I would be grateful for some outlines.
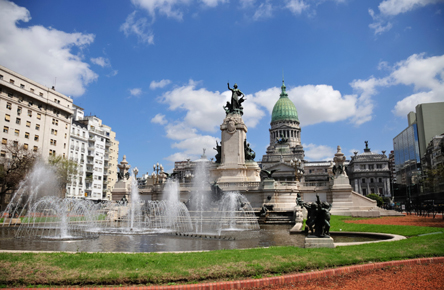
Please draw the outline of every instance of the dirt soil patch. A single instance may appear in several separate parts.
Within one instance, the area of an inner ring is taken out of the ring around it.
[[[435,218],[431,217],[426,217],[414,215],[405,215],[404,216],[390,217],[384,217],[368,219],[358,220],[345,220],[346,223],[364,224],[387,225],[402,225],[413,226],[434,227],[440,227],[444,228],[444,220],[441,215],[437,215]]]
[[[297,289],[340,289],[355,290],[368,289],[373,290],[378,289],[382,289],[386,290],[395,289],[399,290],[404,289],[444,289],[444,275],[442,275],[444,268],[444,264],[429,264],[427,265],[411,265],[390,267],[365,271],[359,271],[343,275],[325,278],[312,279],[306,281],[283,285],[274,286],[269,286],[261,288],[244,288],[247,289],[272,289],[276,290]]]

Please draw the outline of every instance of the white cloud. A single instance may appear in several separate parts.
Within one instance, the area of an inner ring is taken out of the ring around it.
[[[433,3],[443,2],[443,0],[384,0],[384,1],[380,3],[378,7],[381,13],[385,15],[396,15],[410,11],[418,8],[423,7],[429,4],[435,4]]]
[[[334,148],[324,145],[318,145],[310,143],[311,144],[303,144],[303,146],[305,154],[305,159],[311,161],[321,161],[332,160],[336,151]]]
[[[405,98],[397,103],[393,111],[394,115],[405,117],[406,114],[414,109],[416,105],[421,103],[440,102],[444,101],[444,55],[440,56],[435,56],[426,58],[424,54],[413,54],[408,58],[397,63],[392,67],[390,75],[379,79],[371,77],[367,80],[356,80],[351,83],[351,86],[362,93],[360,98],[366,102],[371,101],[371,97],[377,93],[376,87],[388,87],[398,85],[413,86],[415,93]]]
[[[139,41],[139,42],[149,44],[154,44],[154,35],[151,29],[147,18],[140,18],[136,19],[136,15],[137,11],[135,11],[128,16],[125,22],[121,25],[120,30],[124,32],[127,37],[132,34],[136,35]]]
[[[110,67],[111,65],[109,59],[102,57],[98,57],[96,58],[92,58],[90,59],[92,63],[93,63],[102,67]]]
[[[355,95],[343,95],[332,87],[327,85],[306,85],[300,86],[287,90],[288,95],[295,105],[298,112],[299,118],[303,126],[325,122],[335,122],[354,118],[357,125],[363,123],[362,118],[366,119],[366,116],[359,117],[361,113],[357,111],[361,100]],[[266,108],[271,115],[274,106],[279,97],[281,90],[280,88],[275,87],[255,93],[253,101],[258,104]],[[371,112],[371,106],[368,110],[364,104],[361,108]]]
[[[137,97],[141,95],[142,94],[142,90],[139,88],[133,88],[135,89],[130,89],[130,94],[133,96]]]
[[[150,84],[150,89],[154,89],[153,90],[158,88],[162,88],[166,86],[171,83],[171,81],[167,79],[162,79],[162,80],[158,82],[154,81],[153,80]]]
[[[165,115],[158,113],[156,116],[151,119],[151,122],[154,123],[158,124],[163,125],[167,124],[169,122],[165,119]]]
[[[442,102],[444,101],[444,55],[425,58],[423,54],[414,54],[406,60],[399,62],[395,65],[395,70],[391,75],[393,84],[413,85],[415,91],[421,91],[405,98],[397,103],[393,112],[398,116],[404,116],[409,112],[413,110],[417,104],[423,103]]]
[[[387,20],[388,18],[419,8],[423,7],[430,4],[434,4],[440,2],[444,2],[444,0],[385,0],[380,3],[378,7],[380,14],[376,15],[372,9],[369,9],[369,15],[373,18],[373,22],[368,26],[375,30],[375,35],[384,33],[392,28],[392,23]]]
[[[181,11],[182,6],[187,6],[194,2],[200,3],[207,7],[215,7],[220,4],[227,3],[229,0],[201,0],[197,1],[187,0],[132,0],[132,2],[136,7],[141,8],[147,11],[154,20],[157,13],[165,16],[169,18],[173,18],[177,20],[183,20],[183,11]]]
[[[173,143],[171,147],[181,150],[181,152],[176,152],[165,159],[172,161],[185,160],[189,158],[193,160],[199,158],[203,151],[202,149],[205,148],[206,149],[207,157],[210,158],[214,157],[212,148],[215,147],[216,140],[220,140],[219,139],[209,135],[198,134],[196,129],[189,126],[182,122],[177,122],[174,124],[170,124],[166,125],[167,138],[174,140],[178,140],[177,142]]]
[[[288,8],[292,13],[296,14],[300,14],[305,10],[309,8],[309,5],[307,4],[302,0],[289,0],[288,2],[287,0],[286,8]]]
[[[241,5],[242,10],[243,9],[253,7],[256,0],[241,0],[239,1]]]
[[[224,116],[224,112],[222,108],[225,103],[229,98],[228,93],[224,94],[217,92],[212,92],[205,89],[196,89],[197,83],[191,80],[190,80],[189,84],[181,87],[176,88],[163,94],[160,101],[169,105],[169,109],[174,111],[179,110],[185,111],[186,115],[184,118],[184,122],[191,127],[201,130],[215,132]]]
[[[371,9],[368,10],[368,11],[373,20],[373,23],[369,24],[369,27],[374,30],[374,34],[376,35],[381,34],[391,29],[393,25],[392,24],[391,22],[387,22],[381,15],[375,15],[374,11]]]
[[[270,18],[273,16],[273,6],[268,2],[267,2],[259,5],[259,6],[256,10],[253,16],[253,20],[259,20],[263,19]]]
[[[94,34],[72,33],[68,33],[52,28],[47,28],[38,25],[21,28],[16,26],[18,22],[28,22],[31,18],[29,11],[25,7],[20,7],[10,1],[0,0],[0,58],[2,61],[2,65],[40,83],[49,87],[53,85],[55,77],[57,80],[57,90],[65,94],[73,96],[79,96],[84,94],[87,85],[97,79],[98,75],[91,70],[88,64],[83,61],[82,49],[94,42]]]

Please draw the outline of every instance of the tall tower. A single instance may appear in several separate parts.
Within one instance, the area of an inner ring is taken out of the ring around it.
[[[284,80],[282,80],[281,92],[280,97],[273,108],[269,132],[270,143],[262,160],[263,168],[266,169],[271,167],[279,162],[288,162],[295,158],[303,160],[304,158],[304,152],[303,147],[301,144],[301,129],[297,111],[295,105],[288,97]]]

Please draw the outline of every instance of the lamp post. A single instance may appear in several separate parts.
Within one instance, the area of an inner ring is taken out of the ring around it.
[[[157,164],[153,165],[153,171],[156,172],[156,184],[158,184],[159,174],[160,173],[164,172],[163,171],[163,167],[160,163],[160,166],[158,162]]]
[[[300,159],[296,158],[294,160],[290,160],[290,165],[295,168],[295,175],[296,181],[300,182],[300,170],[302,173],[302,167],[301,169],[302,161]]]

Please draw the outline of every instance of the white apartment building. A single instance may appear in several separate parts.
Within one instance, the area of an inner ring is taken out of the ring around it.
[[[71,98],[56,91],[54,87],[50,89],[0,65],[0,118],[1,136],[2,144],[10,143],[22,145],[30,150],[40,153],[45,160],[51,155],[61,155],[67,157],[68,153],[68,147],[72,113],[73,113],[73,102]],[[6,151],[1,148],[1,157],[8,158]]]
[[[110,190],[114,185],[116,176],[109,177],[111,172],[117,173],[117,165],[118,143],[115,139],[115,133],[111,131],[110,127],[102,124],[102,120],[94,116],[85,116],[82,107],[74,106],[74,116],[72,126],[69,149],[69,158],[80,165],[77,176],[72,176],[71,181],[67,186],[67,197],[74,198],[83,198],[98,201],[111,199]],[[110,162],[110,154],[113,158],[113,162]]]

